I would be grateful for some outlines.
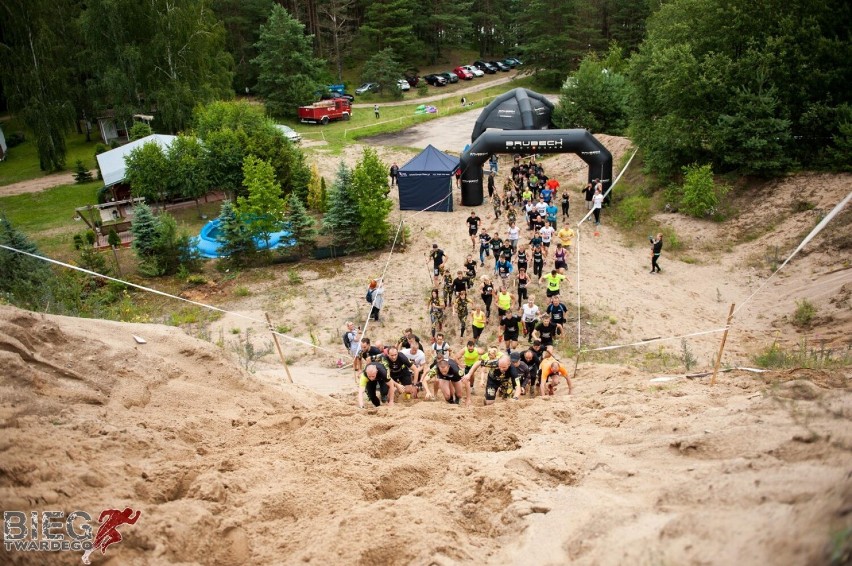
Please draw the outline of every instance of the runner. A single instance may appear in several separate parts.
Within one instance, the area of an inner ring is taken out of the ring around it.
[[[536,325],[538,324],[539,320],[540,309],[534,302],[534,297],[531,296],[522,306],[522,319],[524,336],[530,341],[532,340],[532,335]]]
[[[517,348],[520,331],[521,321],[521,317],[517,313],[509,312],[501,319],[500,325],[502,332],[502,338],[505,343],[507,353],[511,353],[513,348]]]
[[[468,255],[464,264],[466,271],[466,276],[468,280],[468,288],[470,288],[475,280],[477,275],[476,272],[477,263],[472,257],[472,255]]]
[[[513,271],[513,267],[510,260],[502,257],[495,266],[495,273],[500,279],[500,284],[504,287],[508,286],[510,277]]]
[[[600,225],[600,216],[604,197],[602,193],[601,185],[599,182],[593,197],[593,212],[595,220],[595,225],[598,226]]]
[[[527,299],[528,291],[527,287],[530,281],[530,278],[526,272],[526,269],[519,269],[518,274],[518,299],[519,303],[524,301]]]
[[[549,315],[553,324],[557,325],[560,334],[564,334],[564,326],[568,309],[566,305],[562,303],[559,296],[557,295],[551,297],[550,304],[546,307],[546,311]]]
[[[407,357],[399,354],[399,350],[395,347],[389,347],[381,362],[386,366],[391,381],[400,386],[401,392],[405,394],[407,399],[409,396],[416,398],[418,390],[414,384],[417,379],[417,375],[412,373],[412,368],[416,371],[418,370]]]
[[[495,217],[495,220],[499,220],[502,209],[502,197],[499,192],[495,191],[492,200],[492,205]],[[489,178],[490,179],[494,178],[491,175]]]
[[[460,324],[460,337],[464,336],[465,329],[469,312],[470,301],[467,299],[466,288],[458,293],[456,301],[456,311]]]
[[[458,363],[464,366],[464,371],[466,375],[470,375],[472,380],[472,375],[470,372],[471,368],[480,360],[482,353],[476,346],[475,342],[471,340],[467,342],[466,348],[461,351],[457,360]],[[471,381],[470,385],[471,393],[473,393],[475,384]]]
[[[566,251],[570,254],[573,241],[575,234],[573,230],[567,224],[557,232],[557,237],[564,248],[566,248]]]
[[[534,277],[539,278],[539,283],[542,276],[544,263],[544,255],[540,245],[534,245],[532,254],[533,260],[533,273]]]
[[[570,203],[570,196],[566,189],[566,191],[562,193],[561,202],[561,206],[562,214],[563,218],[567,221],[569,217]]]
[[[452,275],[449,270],[449,269],[442,269],[443,283],[443,298],[446,306],[450,307],[452,306],[453,292],[453,279]]]
[[[497,396],[500,395],[505,398],[511,398],[518,401],[520,394],[520,380],[517,369],[511,363],[511,358],[507,355],[503,355],[495,362],[490,362],[483,364],[490,368],[486,382],[485,405],[490,405],[494,403]]]
[[[487,229],[483,226],[479,235],[480,248],[479,252],[480,262],[480,266],[484,267],[485,263],[484,262],[485,257],[490,255],[490,248],[491,236],[487,233]]]
[[[521,382],[525,390],[529,392],[531,397],[535,395],[536,388],[540,376],[539,363],[537,355],[535,351],[531,349],[528,349],[521,353],[521,360],[528,368],[529,380],[525,383]]]
[[[437,288],[439,286],[441,271],[446,260],[446,255],[442,249],[439,249],[437,243],[433,243],[431,253],[430,251],[429,257],[432,262],[433,286]]]
[[[559,211],[555,203],[550,202],[547,207],[545,219],[550,225],[556,231]]]
[[[490,246],[495,264],[500,258],[501,252],[503,245],[502,239],[495,233],[490,242]]]
[[[388,390],[387,396],[388,400],[388,406],[394,406],[394,401],[395,387],[389,387],[390,381],[386,368],[382,363],[374,362],[367,365],[361,375],[359,381],[359,388],[357,401],[359,408],[365,409],[364,398],[365,392],[371,403],[376,407],[380,406],[381,402],[377,393],[377,388],[382,388],[382,396],[384,396],[384,390]]]
[[[542,396],[546,395],[551,396],[555,395],[557,389],[559,376],[564,377],[569,388],[568,394],[571,395],[573,390],[573,385],[567,369],[563,365],[556,361],[542,364],[540,391]]]
[[[510,355],[510,359],[512,364],[518,373],[521,385],[520,390],[520,394],[525,395],[529,389],[532,397],[532,392],[529,387],[529,383],[532,379],[530,367],[523,361],[522,356],[520,352],[512,352]]]
[[[546,296],[551,297],[559,295],[561,282],[565,280],[566,276],[560,273],[555,268],[547,275],[540,277],[539,282],[547,281]]]
[[[510,211],[509,225],[508,232],[508,237],[507,239],[511,247],[512,254],[516,253],[518,248],[518,241],[520,237],[520,229],[516,226],[514,217],[514,211]]]
[[[555,232],[554,228],[547,222],[539,231],[541,235],[544,254],[546,259],[548,255],[553,235]]]
[[[481,297],[485,306],[486,320],[490,320],[491,308],[492,302],[496,295],[494,286],[492,280],[487,275],[483,275],[482,280]]]
[[[466,221],[468,226],[468,231],[471,242],[472,247],[472,251],[474,251],[478,240],[477,235],[478,231],[481,226],[481,219],[477,216],[475,211],[471,210],[470,214]]]
[[[552,322],[549,315],[545,314],[535,328],[533,335],[534,340],[540,341],[540,345],[544,348],[552,347],[556,336],[559,332],[559,327]]]
[[[567,253],[561,242],[559,242],[556,249],[554,253],[554,257],[555,263],[554,267],[560,274],[564,274],[567,267]]]
[[[464,392],[465,396],[465,404],[470,406],[470,387],[468,375],[462,375],[457,362],[451,359],[443,359],[436,362],[436,375],[440,389],[447,403],[458,404]]]
[[[477,304],[471,314],[471,320],[473,336],[474,341],[478,341],[485,327],[487,316],[484,310]]]
[[[458,297],[460,292],[465,291],[469,288],[469,281],[464,271],[459,270],[455,279],[453,279],[452,284],[453,293],[454,297]]]
[[[428,305],[431,324],[431,330],[433,341],[437,333],[443,330],[442,326],[446,305],[441,301],[440,294],[438,289],[432,289]]]
[[[521,269],[528,270],[528,259],[527,255],[526,246],[520,245],[518,249],[517,256],[517,267],[520,272]]]
[[[451,354],[451,348],[449,344],[445,341],[443,333],[437,333],[435,341],[432,345],[433,353],[437,358],[439,354],[442,358],[449,358]]]
[[[656,238],[648,237],[652,247],[651,256],[651,260],[652,260],[650,273],[661,272],[658,262],[663,245],[663,233],[657,233]]]
[[[502,287],[500,291],[496,295],[497,300],[498,312],[498,317],[502,318],[505,314],[512,310],[512,296],[505,287]]]
[[[397,344],[397,348],[401,350],[411,348],[412,343],[421,344],[420,338],[414,334],[411,327],[405,329],[402,337],[398,340]]]

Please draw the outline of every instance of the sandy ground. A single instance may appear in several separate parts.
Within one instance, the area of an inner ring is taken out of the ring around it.
[[[833,534],[852,526],[852,401],[848,369],[723,373],[713,388],[706,378],[651,382],[657,376],[683,374],[680,339],[584,357],[579,363],[572,397],[563,386],[556,397],[485,406],[478,396],[470,408],[406,399],[398,407],[364,411],[355,408],[351,370],[336,369],[344,320],[366,320],[365,282],[384,273],[387,294],[382,323],[367,331],[373,339],[393,343],[407,325],[423,338],[429,333],[425,304],[430,284],[426,254],[433,241],[442,244],[455,270],[470,250],[464,220],[470,210],[457,205],[455,213],[391,213],[394,224],[404,218],[409,235],[396,252],[279,267],[262,281],[213,283],[184,292],[187,298],[212,302],[254,320],[226,314],[204,334],[225,348],[170,327],[41,316],[0,306],[0,425],[0,507],[17,510],[132,508],[143,512],[137,525],[120,527],[125,539],[106,551],[113,564],[614,564],[826,564]],[[723,325],[730,303],[744,304],[728,337],[723,365],[753,365],[752,355],[775,340],[787,348],[801,341],[839,351],[848,348],[852,317],[848,214],[837,219],[753,299],[745,300],[768,279],[768,252],[784,257],[852,185],[852,175],[802,174],[764,184],[733,199],[741,214],[721,225],[664,213],[657,220],[675,229],[688,244],[677,260],[664,250],[661,275],[649,275],[647,242],[631,242],[609,225],[580,227],[580,339],[585,349],[712,329]],[[283,347],[296,386],[288,384],[276,354],[265,356],[250,374],[236,366],[233,330],[253,329],[259,347],[264,340],[264,312],[289,331]],[[579,221],[584,165],[572,155],[546,158],[545,169],[572,191],[572,222]],[[693,371],[710,368],[721,337],[712,333],[686,342],[697,360]],[[79,554],[26,554],[2,551],[4,563],[77,563]],[[818,309],[817,325],[804,331],[790,324],[796,300],[811,299]],[[618,162],[632,148],[626,139],[599,136]],[[384,161],[404,163],[416,152],[376,145]],[[572,266],[565,300],[576,317],[578,278]],[[484,205],[476,210],[490,228],[505,229]],[[320,168],[330,181],[338,161],[320,157]],[[809,207],[793,206],[803,187],[812,187]],[[353,165],[363,147],[351,146],[342,158]],[[236,284],[248,286],[249,296],[233,298]],[[576,321],[563,341],[577,341]],[[458,329],[449,329],[448,342],[459,344]],[[495,343],[493,323],[483,337]],[[531,290],[540,303],[542,287]]]

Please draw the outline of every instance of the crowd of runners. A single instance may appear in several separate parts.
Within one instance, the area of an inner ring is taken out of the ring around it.
[[[409,328],[400,338],[387,344],[361,337],[359,328],[349,321],[343,340],[354,360],[359,406],[393,404],[398,397],[440,399],[450,403],[469,403],[478,388],[484,393],[486,406],[500,397],[517,400],[523,395],[554,395],[561,380],[566,382],[569,395],[573,389],[568,366],[555,355],[553,346],[565,331],[568,309],[562,299],[568,282],[565,272],[573,250],[575,234],[568,223],[571,196],[556,179],[549,178],[534,157],[524,161],[518,155],[503,183],[497,186],[498,164],[491,159],[487,186],[493,212],[490,229],[474,209],[465,220],[471,248],[466,257],[452,258],[435,242],[427,258],[433,287],[422,305],[429,315],[430,333],[424,341]],[[597,178],[582,189],[587,209],[595,211],[595,221],[599,223],[602,185]]]

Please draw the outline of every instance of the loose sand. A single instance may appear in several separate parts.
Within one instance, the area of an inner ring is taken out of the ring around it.
[[[430,282],[425,254],[434,240],[448,252],[454,270],[470,250],[464,220],[469,210],[458,205],[454,213],[392,213],[392,220],[408,219],[409,240],[395,253],[280,266],[267,280],[245,283],[251,295],[233,299],[232,282],[206,285],[186,294],[261,320],[265,311],[296,338],[316,343],[318,351],[284,341],[296,385],[287,384],[275,353],[262,359],[253,375],[238,368],[232,352],[172,327],[45,316],[0,306],[0,426],[0,505],[5,510],[89,510],[131,507],[143,513],[136,525],[120,527],[125,539],[94,559],[114,564],[663,564],[826,564],[832,534],[849,527],[852,504],[852,401],[848,369],[723,373],[712,388],[706,378],[650,382],[654,376],[683,374],[680,340],[581,359],[573,393],[484,407],[479,396],[471,408],[404,400],[397,408],[355,409],[351,371],[335,369],[345,319],[365,320],[364,286],[387,266],[385,320],[369,334],[390,343],[409,325],[423,338],[429,334],[424,305]],[[690,263],[674,259],[664,248],[661,275],[649,275],[647,242],[629,242],[604,219],[602,228],[582,227],[580,300],[588,313],[581,323],[583,346],[592,347],[717,328],[723,324],[730,303],[742,304],[768,277],[765,255],[776,247],[783,258],[824,213],[849,192],[852,176],[808,174],[777,180],[735,200],[742,214],[722,225],[665,214],[657,218],[687,240]],[[727,343],[724,365],[752,365],[751,356],[775,339],[787,349],[802,340],[839,351],[850,346],[849,214],[832,224],[738,313]],[[547,171],[572,190],[572,222],[579,220],[583,166],[573,155],[547,158]],[[29,554],[2,551],[5,564],[79,563],[78,553]],[[687,342],[699,369],[709,369],[721,336],[712,333]],[[805,332],[789,324],[797,299],[808,298],[818,307],[818,324]],[[261,342],[265,326],[226,314],[209,331],[232,343],[231,329],[252,327]],[[628,140],[599,136],[619,161],[629,149]],[[384,160],[404,163],[415,152],[378,146]],[[566,303],[576,309],[576,273],[572,267]],[[793,200],[804,191],[815,210],[795,211]],[[506,228],[493,222],[490,205],[477,208],[489,227]],[[324,158],[320,164],[330,181],[337,160]],[[353,145],[342,158],[353,164],[361,149]],[[571,323],[565,340],[576,341],[577,327]],[[292,284],[291,268],[303,282]],[[457,329],[448,338],[458,345]]]

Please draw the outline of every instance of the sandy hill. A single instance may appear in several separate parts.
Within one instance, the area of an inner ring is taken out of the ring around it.
[[[236,368],[216,347],[166,327],[43,316],[7,307],[0,308],[1,407],[0,496],[3,509],[93,509],[128,506],[143,512],[137,525],[121,527],[126,539],[106,551],[113,564],[237,564],[252,563],[381,564],[532,563],[625,564],[820,564],[832,533],[847,525],[852,493],[849,471],[852,435],[848,372],[798,371],[766,374],[726,373],[712,389],[703,380],[679,380],[655,385],[644,372],[618,366],[586,365],[576,377],[577,395],[468,409],[413,401],[394,410],[359,412],[351,405],[319,396],[301,387],[264,385]],[[77,554],[5,554],[4,563],[78,563]],[[136,344],[132,335],[145,335],[147,344]]]
[[[659,372],[680,374],[679,340],[633,350],[581,360],[575,380],[575,394],[483,407],[480,398],[469,408],[408,400],[395,409],[356,410],[349,372],[334,369],[344,320],[365,320],[364,285],[388,266],[383,322],[370,335],[391,343],[407,325],[428,336],[424,304],[429,285],[425,251],[437,240],[457,267],[469,250],[462,206],[451,214],[404,214],[411,235],[399,253],[281,267],[261,278],[237,281],[249,288],[248,296],[232,297],[234,281],[210,284],[186,294],[261,320],[265,311],[297,338],[317,344],[317,350],[285,342],[296,385],[286,385],[275,355],[261,360],[255,375],[240,370],[229,351],[170,327],[46,316],[0,306],[0,505],[5,510],[90,510],[131,507],[143,513],[137,525],[120,527],[125,539],[94,560],[114,564],[589,564],[826,564],[837,549],[849,560],[852,499],[852,402],[849,369],[723,373],[713,388],[706,378],[651,381]],[[805,174],[780,179],[734,195],[741,214],[721,225],[663,213],[657,219],[683,236],[688,249],[674,256],[664,252],[663,276],[648,275],[647,242],[631,242],[605,222],[598,232],[582,227],[580,298],[587,315],[581,323],[582,344],[591,347],[716,328],[723,323],[730,302],[741,304],[768,279],[771,252],[783,258],[852,185],[852,176]],[[850,214],[848,210],[743,308],[728,339],[725,365],[750,365],[752,355],[776,339],[787,348],[801,341],[842,353],[850,337]],[[585,173],[572,155],[547,159],[548,172],[576,191]],[[27,554],[1,550],[4,564],[79,563],[78,553]],[[709,368],[720,337],[715,334],[689,340],[698,368]],[[789,319],[799,299],[814,301],[819,313],[812,328],[795,328]],[[264,327],[227,314],[206,335],[253,327],[260,337]],[[603,137],[618,161],[630,147],[626,139]],[[504,230],[485,205],[477,210],[488,226]],[[383,158],[405,161],[406,151],[381,147]],[[576,305],[577,276],[571,273],[567,303]],[[572,221],[583,206],[574,192]],[[458,344],[457,330],[449,330],[450,343]]]

